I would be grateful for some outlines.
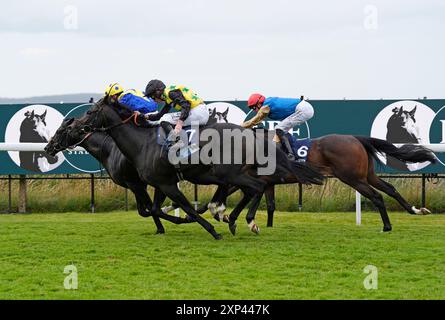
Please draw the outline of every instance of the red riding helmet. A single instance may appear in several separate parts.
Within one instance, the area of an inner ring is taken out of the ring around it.
[[[266,98],[262,95],[258,93],[254,93],[256,94],[253,94],[249,97],[247,105],[250,108],[252,108],[258,105],[258,103],[263,104]]]

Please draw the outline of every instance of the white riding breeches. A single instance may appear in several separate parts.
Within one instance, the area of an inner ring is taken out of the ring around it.
[[[295,112],[277,124],[276,129],[282,129],[285,133],[296,126],[300,125],[305,122],[312,118],[314,114],[314,110],[312,106],[309,102],[302,100],[296,107]]]
[[[193,124],[205,125],[208,121],[209,117],[209,113],[208,109],[205,104],[201,104],[190,110],[188,118],[184,122],[184,126],[189,126]],[[175,126],[180,117],[181,112],[174,112],[172,113],[168,113],[163,115],[159,121],[161,122],[165,121],[170,123]]]

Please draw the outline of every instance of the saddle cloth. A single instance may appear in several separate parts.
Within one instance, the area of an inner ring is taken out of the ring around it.
[[[189,146],[193,144],[198,145],[199,145],[199,137],[195,129],[192,129],[191,126],[187,126],[183,128],[179,136],[183,137],[187,136],[187,141],[183,141]],[[162,146],[166,145],[167,135],[165,131],[162,127],[159,126],[157,130],[157,143]]]
[[[312,143],[311,139],[308,138],[299,140],[292,135],[288,133],[286,133],[286,135],[293,150],[293,152],[296,158],[296,161],[301,162],[306,162],[309,151],[311,147]]]

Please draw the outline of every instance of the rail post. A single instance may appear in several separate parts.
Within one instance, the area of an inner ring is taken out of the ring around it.
[[[356,225],[360,226],[361,224],[362,209],[361,206],[361,195],[357,190],[356,192]]]
[[[299,190],[298,207],[300,212],[302,211],[303,199],[303,190],[302,185],[300,182],[298,185]]]
[[[424,174],[422,174],[422,189],[421,198],[422,196],[421,202],[422,208],[425,208],[426,206],[426,175]]]
[[[128,190],[129,189],[125,188],[125,211],[128,211],[129,207],[128,206]]]
[[[26,175],[20,175],[19,182],[19,203],[18,212],[21,213],[26,213],[27,211],[27,186]]]
[[[194,203],[194,209],[197,210],[198,210],[199,201],[198,200],[198,186],[196,183],[194,186],[194,200],[193,205]]]
[[[8,175],[8,213],[12,213],[12,179],[11,175]]]
[[[90,182],[91,189],[91,193],[90,206],[91,213],[95,213],[95,202],[94,185],[94,174],[91,174],[90,177],[91,184]]]

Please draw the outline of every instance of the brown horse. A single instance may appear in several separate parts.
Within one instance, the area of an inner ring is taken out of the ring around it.
[[[308,152],[307,163],[318,168],[325,175],[334,176],[357,191],[372,202],[379,211],[384,225],[383,231],[391,231],[392,229],[382,195],[377,190],[381,191],[398,201],[409,214],[429,214],[429,210],[425,208],[418,209],[407,202],[398,192],[394,186],[378,177],[375,172],[374,161],[380,162],[377,154],[383,154],[406,163],[431,162],[436,162],[436,157],[432,151],[418,145],[406,144],[399,148],[387,141],[374,138],[348,135],[328,135],[312,140],[312,145]],[[273,215],[275,210],[274,185],[269,185],[265,191],[268,217],[268,227],[272,227]],[[255,233],[259,232],[258,226],[253,222],[261,197],[255,197],[246,218],[250,228]],[[229,224],[231,224],[230,231],[235,232],[234,220],[238,217],[231,214]],[[292,184],[297,181],[285,181]],[[230,192],[236,192],[234,188]]]

